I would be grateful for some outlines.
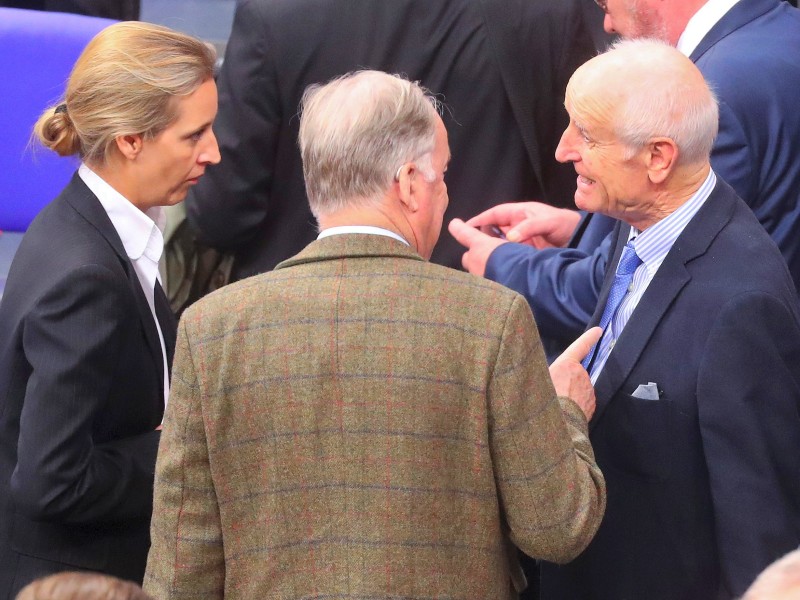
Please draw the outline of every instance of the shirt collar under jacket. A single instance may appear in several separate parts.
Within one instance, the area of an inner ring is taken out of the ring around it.
[[[708,33],[727,13],[740,0],[708,0],[692,17],[687,24],[677,43],[677,49],[687,57],[691,55],[702,40]]]
[[[641,232],[632,227],[629,234],[629,240],[635,237],[634,246],[637,254],[646,266],[650,276],[654,276],[678,237],[705,202],[715,187],[717,179],[713,170],[709,168],[709,174],[698,190],[683,204],[671,214]]]
[[[389,237],[397,240],[408,246],[411,246],[402,236],[392,231],[383,228],[372,226],[350,225],[346,226],[331,227],[321,231],[316,239],[321,239],[335,235],[350,234],[357,234],[380,235]]]

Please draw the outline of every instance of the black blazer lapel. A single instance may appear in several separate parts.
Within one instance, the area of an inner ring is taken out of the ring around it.
[[[597,304],[594,313],[590,319],[588,327],[597,326],[601,319],[610,291],[613,281],[616,267],[619,262],[621,254],[629,236],[630,226],[619,221],[612,234],[616,236],[613,252],[607,265],[604,281],[600,291]]]
[[[136,300],[139,316],[144,332],[148,348],[154,360],[159,376],[159,386],[163,395],[164,368],[161,347],[154,319],[140,282],[136,273],[129,259],[119,236],[101,203],[79,176],[76,172],[62,195],[66,201],[93,227],[99,232],[116,254],[126,274],[130,288]],[[164,331],[165,343],[169,333]]]
[[[154,291],[154,306],[157,318],[163,335],[168,367],[171,371],[174,354],[177,331],[177,319],[171,307],[161,284],[157,281]]]
[[[645,349],[653,333],[670,307],[691,278],[686,264],[705,253],[713,240],[730,219],[734,208],[735,192],[726,184],[719,179],[716,186],[707,200],[677,239],[636,307],[595,383],[596,409],[590,425],[590,429],[596,425],[610,401],[618,392]],[[629,227],[622,227],[616,245],[614,259],[610,264],[601,294],[601,301],[592,319],[593,324],[598,322],[610,290],[613,273],[623,246],[627,242]]]

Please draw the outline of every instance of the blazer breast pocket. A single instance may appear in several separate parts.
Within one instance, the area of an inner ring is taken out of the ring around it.
[[[618,394],[608,405],[604,419],[607,429],[604,435],[604,440],[611,466],[622,472],[642,478],[655,481],[668,479],[671,475],[673,462],[671,448],[673,442],[675,421],[673,402],[665,398],[655,399],[644,399],[626,394]]]

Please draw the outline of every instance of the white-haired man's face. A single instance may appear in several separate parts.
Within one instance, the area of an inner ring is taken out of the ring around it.
[[[577,116],[569,100],[566,104],[571,122],[563,133],[555,154],[557,161],[573,163],[577,174],[575,201],[577,208],[591,212],[597,212],[624,220],[632,209],[637,212],[644,195],[647,172],[636,156],[630,158],[626,148],[614,133],[609,115]]]

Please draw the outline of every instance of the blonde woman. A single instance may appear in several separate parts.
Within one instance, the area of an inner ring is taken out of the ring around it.
[[[163,207],[180,202],[209,165],[220,161],[217,144],[211,128],[217,109],[217,93],[213,78],[214,50],[198,40],[159,26],[129,22],[111,25],[92,40],[74,66],[63,102],[46,110],[35,126],[36,138],[60,155],[80,157],[80,167],[64,190],[37,217],[25,235],[11,267],[0,311],[0,598],[11,597],[33,579],[63,570],[91,570],[141,582],[148,548],[154,465],[163,411],[169,395],[169,366],[177,327],[161,289],[157,267],[162,247]]]

